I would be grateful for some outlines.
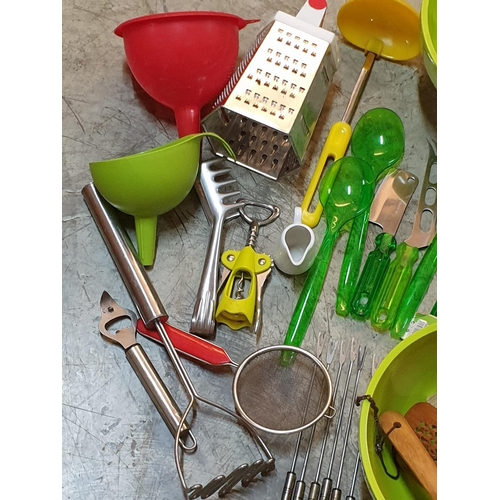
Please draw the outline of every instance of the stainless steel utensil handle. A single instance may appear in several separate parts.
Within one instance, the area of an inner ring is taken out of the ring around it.
[[[126,357],[133,369],[174,438],[181,422],[182,414],[173,397],[161,379],[158,373],[141,345],[138,343],[125,350]],[[184,450],[190,450],[196,448],[196,442],[190,431],[189,426],[184,422],[181,428],[181,434]],[[189,435],[193,443],[191,446],[186,444],[185,439]]]
[[[119,220],[117,210],[108,203],[100,194],[92,182],[83,188],[82,194],[93,218],[135,305],[147,327],[154,327],[156,319],[166,321],[168,316],[144,268],[140,262],[136,251],[128,234]]]
[[[318,500],[320,492],[320,484],[315,481],[311,483],[308,498],[308,500]]]
[[[216,324],[215,321],[215,312],[217,300],[218,276],[222,230],[225,220],[224,216],[216,215],[213,222],[212,228],[197,296],[194,307],[190,328],[190,332],[205,338],[209,338],[214,337]]]

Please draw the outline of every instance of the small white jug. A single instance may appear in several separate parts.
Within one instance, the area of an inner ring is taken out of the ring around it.
[[[274,263],[279,270],[286,274],[292,275],[296,275],[304,273],[311,267],[318,250],[315,244],[315,235],[312,229],[301,222],[302,216],[302,211],[300,207],[296,207],[294,213],[294,222],[285,228],[273,254]]]

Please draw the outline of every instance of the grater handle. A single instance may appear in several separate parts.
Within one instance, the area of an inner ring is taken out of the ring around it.
[[[312,177],[301,205],[302,213],[302,223],[312,228],[316,227],[320,220],[323,209],[322,204],[319,202],[313,212],[309,211],[310,206],[319,184],[320,180],[329,160],[336,161],[344,156],[349,144],[352,133],[352,129],[348,123],[338,122],[331,127]],[[331,177],[332,185],[336,177],[336,171]]]
[[[321,26],[326,12],[327,6],[326,0],[307,0],[302,7],[296,16],[296,18],[315,26]]]

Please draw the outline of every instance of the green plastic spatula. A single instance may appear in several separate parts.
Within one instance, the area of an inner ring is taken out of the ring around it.
[[[283,344],[299,347],[302,343],[318,302],[329,267],[334,247],[341,229],[345,224],[364,211],[368,210],[373,196],[374,186],[374,177],[372,168],[363,159],[352,157],[344,157],[332,164],[320,183],[319,197],[326,218],[327,228],[320,248],[312,266],[309,270],[296,306]],[[287,358],[282,361],[291,361],[291,353],[283,353]],[[330,178],[338,172],[333,184]]]

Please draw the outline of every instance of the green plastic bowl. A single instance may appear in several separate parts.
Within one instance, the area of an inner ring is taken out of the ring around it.
[[[134,216],[139,260],[146,266],[151,266],[154,262],[156,247],[157,216],[167,212],[179,205],[188,195],[195,182],[200,162],[201,144],[203,136],[210,136],[220,140],[230,156],[234,158],[234,154],[228,144],[216,134],[208,133],[200,133],[186,136],[165,145],[140,153],[120,158],[90,163],[90,172],[94,183],[98,191],[109,203],[122,212]]]
[[[381,363],[372,378],[366,391],[373,399],[379,410],[379,414],[391,409],[404,415],[416,402],[424,402],[430,397],[437,394],[437,323],[427,326],[404,340],[387,355]],[[383,469],[382,461],[375,451],[375,441],[378,431],[369,402],[364,401],[361,408],[359,430],[359,442],[361,459],[368,489],[375,500],[420,500],[430,498],[428,494],[410,473],[404,473],[396,480],[390,478]],[[395,473],[396,469],[388,445],[384,444],[383,451],[383,460],[389,472]]]
[[[437,89],[437,0],[422,0],[420,16],[421,32],[422,50],[424,65],[433,84]]]

